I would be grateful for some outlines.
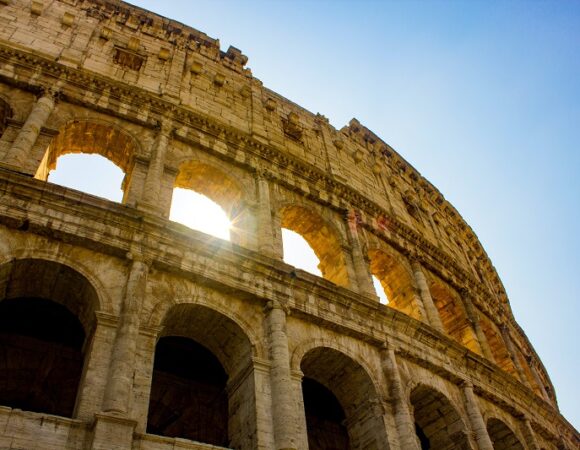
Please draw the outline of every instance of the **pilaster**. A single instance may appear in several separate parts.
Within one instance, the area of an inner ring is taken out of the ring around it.
[[[125,294],[122,307],[120,321],[117,330],[111,363],[109,370],[107,387],[104,398],[103,407],[103,412],[112,412],[124,415],[128,415],[130,400],[132,393],[136,354],[137,337],[139,328],[139,315],[142,303],[145,295],[147,278],[149,267],[139,255],[129,255],[132,261],[128,276]]]
[[[376,298],[377,296],[372,281],[372,277],[369,269],[369,265],[367,259],[364,254],[360,240],[358,230],[358,224],[356,211],[350,210],[347,215],[347,230],[350,243],[354,272],[359,293],[369,297]]]
[[[393,407],[399,444],[399,448],[403,450],[420,450],[420,445],[415,430],[415,426],[403,388],[394,349],[390,346],[382,350],[381,356],[382,368],[389,386]]]
[[[278,302],[270,301],[265,310],[266,314],[267,336],[269,344],[271,366],[270,371],[270,378],[272,401],[272,411],[275,446],[276,450],[297,450],[299,438],[297,431],[298,416],[296,396],[292,391],[288,342],[286,331],[286,313],[283,308]]]
[[[137,203],[139,208],[155,213],[163,215],[163,207],[159,202],[165,167],[165,157],[171,138],[173,131],[170,118],[164,117],[161,122],[150,153],[151,157],[148,170],[145,179],[141,201]]]
[[[469,321],[471,325],[474,330],[479,343],[479,345],[485,358],[493,362],[494,360],[489,343],[481,327],[479,316],[473,304],[469,291],[465,290],[462,293],[462,299],[465,306],[466,313]]]
[[[473,385],[470,381],[465,381],[462,386],[462,390],[466,409],[472,432],[473,432],[479,450],[494,450],[494,448],[490,438],[476,398],[473,389]]]
[[[439,331],[443,333],[445,332],[443,326],[439,313],[433,301],[422,266],[419,261],[413,260],[411,264],[415,281],[419,289],[420,296],[426,315],[429,324]]]
[[[55,99],[56,93],[49,89],[45,89],[38,98],[26,120],[4,158],[3,165],[18,171],[24,171],[26,163],[29,157],[41,131],[55,107],[56,103]],[[29,175],[34,175],[32,171]]]

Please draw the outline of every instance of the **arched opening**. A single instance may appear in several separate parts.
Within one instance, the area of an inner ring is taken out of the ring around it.
[[[252,347],[246,335],[234,321],[211,309],[200,305],[183,304],[172,307],[164,321],[164,333],[156,345],[148,415],[147,432],[163,436],[184,438],[221,447],[236,448],[254,448],[255,426],[255,398],[253,378],[249,375],[242,379],[238,376],[251,364]],[[231,386],[232,379],[237,381]]]
[[[94,195],[116,202],[121,202],[123,198],[122,184],[124,177],[123,171],[113,163],[100,155],[68,154],[59,158],[55,167],[48,175],[47,181]],[[90,176],[85,176],[80,174],[90,174]]]
[[[488,420],[487,425],[487,430],[493,445],[494,450],[524,450],[523,446],[512,430],[503,422],[493,418]]]
[[[246,229],[247,231],[248,212],[244,205],[242,191],[238,183],[222,171],[210,165],[196,161],[189,161],[181,164],[174,186],[170,215],[170,219],[202,232],[243,245],[247,244]]]
[[[345,415],[342,407],[332,392],[323,385],[312,379],[308,378],[304,378],[302,385],[304,404],[308,434],[308,446],[309,450],[325,450],[329,449],[338,450],[347,450],[350,448],[348,434],[345,424]]]
[[[154,366],[154,382],[152,386],[149,418],[147,426],[148,433],[172,437],[180,437],[223,447],[228,445],[228,411],[226,387],[227,376],[222,366],[212,353],[192,339],[170,336],[161,338],[156,347]]]
[[[381,304],[388,305],[389,303],[389,299],[386,292],[381,283],[379,279],[374,275],[372,275],[372,280],[373,286]]]
[[[116,201],[124,200],[128,192],[133,166],[133,159],[136,152],[136,145],[133,138],[125,132],[112,125],[89,121],[73,121],[62,128],[57,136],[52,140],[34,177],[42,180],[49,181]],[[119,186],[122,193],[119,195]]]
[[[467,318],[460,296],[454,291],[444,282],[431,274],[430,279],[429,287],[433,301],[437,309],[444,328],[447,334],[470,350],[481,355],[482,353],[478,340]]]
[[[0,99],[0,138],[7,126],[8,119],[12,117],[13,113],[11,108],[9,104],[1,98]]]
[[[281,227],[292,231],[300,235],[308,244],[315,254],[319,261],[318,268],[324,278],[338,285],[348,287],[349,282],[346,264],[344,255],[339,237],[336,232],[321,216],[306,208],[295,205],[285,207],[280,211]]]
[[[284,262],[318,276],[323,276],[319,268],[320,262],[314,251],[309,245],[307,241],[299,234],[289,229],[282,228],[283,256]]]
[[[96,292],[87,280],[77,272],[64,265],[43,260],[26,259],[13,261],[0,267],[0,373],[0,404],[21,409],[69,417],[73,417],[84,364],[84,351],[88,332],[92,329],[94,312],[98,303]]]
[[[219,205],[203,195],[189,189],[175,188],[173,192],[172,201],[169,219],[182,224],[188,227],[205,233],[224,240],[230,240],[230,232],[231,224],[229,219],[225,212]]]
[[[306,353],[301,362],[301,369],[305,377],[302,385],[309,446],[310,450],[318,449],[389,448],[381,410],[378,406],[378,394],[372,381],[365,369],[352,359],[339,351],[326,347],[317,347]]]
[[[510,356],[505,343],[499,332],[496,329],[495,325],[486,317],[482,315],[480,318],[480,324],[485,336],[496,364],[505,371],[517,378],[518,376],[517,370],[513,361]]]
[[[421,314],[417,302],[412,276],[404,266],[399,257],[393,253],[388,253],[382,250],[373,249],[368,252],[371,273],[378,281],[388,300],[388,306],[398,310],[406,314],[419,320],[421,319]]]
[[[467,430],[460,416],[446,397],[439,392],[424,385],[419,385],[412,390],[410,400],[413,410],[417,435],[422,450],[465,450],[471,448],[467,437]]]

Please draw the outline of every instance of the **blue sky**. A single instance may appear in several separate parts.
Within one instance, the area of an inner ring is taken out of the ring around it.
[[[389,143],[444,194],[476,232],[504,282],[515,315],[546,366],[557,391],[561,411],[576,427],[580,426],[579,390],[577,380],[579,367],[580,201],[580,1],[504,1],[359,2],[314,0],[272,1],[180,1],[134,0],[134,4],[186,23],[221,41],[222,50],[233,44],[249,57],[248,66],[265,85],[311,111],[325,115],[339,129],[354,117]]]

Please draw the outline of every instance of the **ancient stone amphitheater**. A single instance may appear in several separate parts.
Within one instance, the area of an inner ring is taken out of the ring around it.
[[[236,48],[220,51],[219,42],[190,27],[118,1],[94,0],[0,0],[0,406],[0,449],[287,449],[333,450],[354,449],[498,449],[579,449],[579,434],[558,412],[554,390],[542,363],[514,318],[500,279],[473,231],[439,192],[387,144],[355,119],[338,131],[321,114],[313,114],[264,87],[245,66],[248,59]],[[59,157],[71,153],[102,154],[125,173],[122,204],[46,182]],[[167,220],[174,187],[193,189],[220,204],[234,224],[229,242],[217,239]],[[319,257],[321,278],[282,262],[282,227],[301,234]],[[378,277],[390,301],[380,305],[370,276]]]

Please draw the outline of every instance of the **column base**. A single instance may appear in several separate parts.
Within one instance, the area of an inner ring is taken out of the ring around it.
[[[137,422],[124,416],[116,415],[113,413],[97,413],[93,425],[93,435],[90,450],[131,450],[133,442],[133,435]]]

